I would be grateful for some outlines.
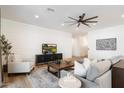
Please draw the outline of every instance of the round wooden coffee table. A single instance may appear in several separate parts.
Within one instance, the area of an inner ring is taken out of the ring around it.
[[[75,77],[74,76],[70,76],[68,77],[67,75],[66,77],[60,78],[58,84],[59,82],[59,86],[62,88],[80,88],[81,86],[81,81]]]

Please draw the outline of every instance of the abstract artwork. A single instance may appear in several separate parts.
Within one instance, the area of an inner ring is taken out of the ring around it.
[[[107,39],[97,39],[96,42],[96,50],[116,50],[117,46],[116,48],[117,41],[116,38],[109,38]]]

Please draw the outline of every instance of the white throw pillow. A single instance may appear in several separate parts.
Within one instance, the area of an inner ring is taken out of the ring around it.
[[[110,69],[111,63],[112,62],[105,60],[107,61],[96,62],[98,63],[92,63],[90,66],[89,70],[88,70],[86,78],[91,81],[93,81],[100,76]]]
[[[86,70],[88,70],[90,66],[91,62],[88,58],[84,58],[84,63],[83,63]]]
[[[86,58],[84,58],[84,62],[82,63],[80,63],[77,61],[74,62],[74,74],[78,75],[82,77],[86,77],[87,72],[90,66],[90,60]]]
[[[75,61],[74,64],[74,74],[79,76],[86,77],[86,70],[83,64],[82,64],[77,61]]]

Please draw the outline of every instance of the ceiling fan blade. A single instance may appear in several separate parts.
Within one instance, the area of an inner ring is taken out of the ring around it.
[[[78,23],[71,23],[73,24],[68,24],[71,26],[76,24]]]
[[[79,21],[76,19],[71,17],[67,17],[69,18],[73,20]]]
[[[77,27],[81,26],[80,25],[80,23],[78,23]]]
[[[66,21],[63,23],[74,23],[76,21]]]
[[[97,23],[99,21],[85,21],[85,23]]]
[[[93,16],[95,17],[88,18],[83,21],[85,21],[93,19],[98,18],[98,16]]]
[[[86,23],[83,22],[81,23],[87,26],[90,27],[90,25]]]

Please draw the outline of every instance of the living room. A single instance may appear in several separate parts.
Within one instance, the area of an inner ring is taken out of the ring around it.
[[[124,87],[123,83],[120,85],[113,81],[113,79],[116,79],[116,74],[113,74],[114,68],[115,64],[121,63],[123,69],[123,58],[124,54],[123,45],[123,31],[124,27],[123,25],[124,21],[123,19],[124,17],[123,12],[124,6],[119,5],[117,6],[106,5],[102,6],[96,5],[97,6],[87,5],[62,5],[64,6],[58,5],[59,6],[53,5],[34,5],[26,6],[28,5],[16,6],[14,5],[10,6],[5,5],[1,6],[1,36],[4,35],[8,43],[11,43],[11,52],[9,56],[9,60],[8,64],[5,59],[4,61],[4,56],[2,56],[2,68],[4,68],[2,73],[7,71],[7,77],[2,74],[6,82],[3,83],[2,87],[9,88],[25,88],[29,87],[36,88],[71,88],[69,87],[77,88],[81,87],[92,88],[94,87],[99,88]],[[57,74],[50,73],[51,69],[57,70]],[[83,19],[76,21],[81,18],[83,15],[84,20],[82,24]],[[75,21],[80,23],[68,23],[76,20]],[[48,61],[56,62],[51,65]],[[47,47],[43,48],[43,44],[47,45]],[[90,72],[87,71],[91,65]],[[48,55],[52,57],[44,58]],[[120,76],[118,80],[124,78]],[[76,72],[77,76],[73,75]],[[87,19],[89,22],[85,23]],[[84,78],[77,77],[79,76],[84,77]],[[52,49],[55,52],[51,52]],[[42,60],[47,60],[46,62]],[[96,66],[90,64],[92,63]],[[60,56],[57,55],[60,53]],[[40,58],[37,57],[40,55]],[[97,11],[94,10],[97,9]],[[45,52],[42,51],[45,50]]]

